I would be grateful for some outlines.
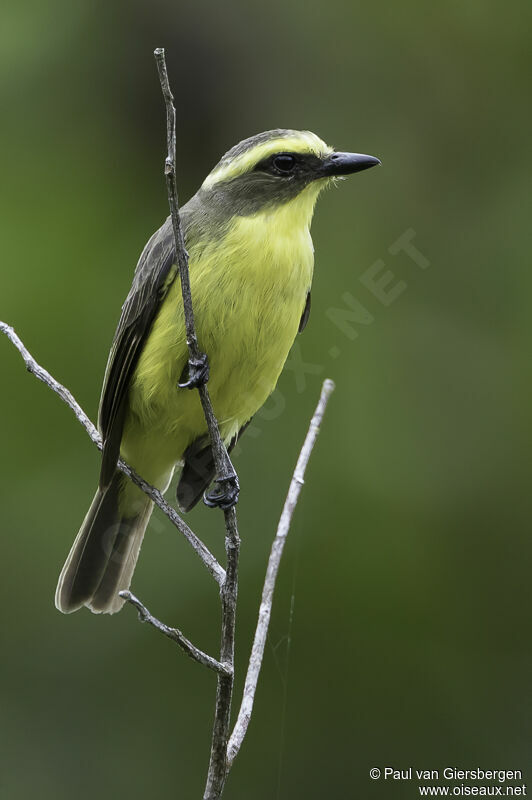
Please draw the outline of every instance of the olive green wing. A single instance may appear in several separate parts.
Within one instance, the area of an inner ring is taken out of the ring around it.
[[[115,471],[119,455],[126,409],[129,385],[143,347],[161,303],[176,275],[174,239],[170,217],[152,237],[143,250],[136,268],[132,286],[124,303],[109,355],[100,402],[98,421],[103,441],[103,455],[99,487],[103,488],[109,484]]]

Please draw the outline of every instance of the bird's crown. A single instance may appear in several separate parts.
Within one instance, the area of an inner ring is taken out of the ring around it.
[[[266,163],[277,156],[281,158],[296,154],[302,156],[313,156],[317,159],[323,159],[334,151],[315,134],[309,131],[300,131],[289,129],[273,129],[248,138],[233,146],[221,159],[204,181],[203,188],[207,189],[212,187],[216,184],[221,183],[237,178],[250,172],[262,163]],[[281,159],[279,165],[281,173],[284,166]],[[285,167],[290,163],[285,160]]]

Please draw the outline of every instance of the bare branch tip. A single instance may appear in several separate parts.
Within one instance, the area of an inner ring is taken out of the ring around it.
[[[151,620],[151,616],[148,610],[136,596],[129,591],[123,590],[118,593],[120,597],[133,606],[137,610],[138,614],[138,618],[140,622],[146,622]]]
[[[142,613],[146,613],[147,611],[139,599],[129,591],[123,590],[118,593],[120,597],[124,599],[127,602],[133,605],[139,611],[139,615]]]
[[[4,334],[17,346],[13,339],[18,338],[14,328],[6,322],[0,321],[0,331]]]

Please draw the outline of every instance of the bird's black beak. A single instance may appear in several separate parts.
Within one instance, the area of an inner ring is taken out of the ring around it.
[[[379,159],[369,155],[341,152],[334,152],[323,161],[320,172],[323,177],[348,175],[354,173],[365,170],[371,167],[382,164]]]

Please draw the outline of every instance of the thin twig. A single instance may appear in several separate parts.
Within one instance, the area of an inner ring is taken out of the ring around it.
[[[187,341],[191,371],[204,362],[206,357],[199,347],[195,326],[189,271],[189,257],[186,249],[179,208],[176,174],[176,113],[173,94],[170,87],[165,58],[164,48],[158,48],[154,51],[163,97],[165,102],[167,123],[167,152],[164,169],[176,251],[176,258],[180,275]],[[206,383],[201,382],[197,385],[210,437],[216,469],[220,478],[237,477],[228,455],[227,450],[221,437],[217,420],[215,416]]]
[[[54,391],[71,409],[80,423],[84,427],[92,441],[97,445],[99,449],[102,449],[102,442],[101,437],[97,429],[81,407],[77,402],[71,392],[54,378],[38,363],[27,349],[16,333],[13,327],[0,320],[0,332],[6,335],[22,356],[27,370]]]
[[[220,662],[232,667],[229,675],[218,674],[215,715],[212,737],[210,759],[204,800],[215,800],[221,796],[227,773],[227,748],[234,677],[234,648],[237,590],[238,562],[240,542],[235,507],[224,509],[226,531],[225,542],[227,558],[226,578],[221,587],[222,625],[220,653]],[[167,128],[167,155],[165,159],[165,174],[176,249],[176,258],[180,274],[189,358],[189,373],[191,377],[196,369],[207,363],[205,354],[201,352],[198,344],[195,327],[189,273],[188,259],[180,217],[176,177],[176,113],[168,77],[164,49],[158,47],[154,53],[166,108]],[[223,441],[205,382],[200,380],[194,384],[198,390],[210,438],[218,481],[223,485],[233,485],[238,492],[238,479]]]
[[[160,491],[148,483],[126,463],[121,458],[118,462],[119,469],[129,477],[142,491],[146,493],[184,536],[203,562],[211,574],[221,587],[225,582],[225,571],[214,556],[178,514],[172,506],[167,503]],[[71,409],[92,440],[101,451],[102,439],[97,429],[71,393],[34,359],[18,336],[13,328],[4,322],[0,321],[0,332],[6,335],[20,353],[25,363],[27,370],[54,391]]]
[[[140,621],[146,622],[152,626],[179,645],[189,657],[212,670],[217,672],[222,675],[227,676],[231,674],[230,667],[221,663],[204,652],[191,643],[179,629],[170,627],[163,623],[153,616],[137,597],[129,591],[120,591],[119,595],[137,609]]]
[[[225,540],[227,557],[226,579],[221,591],[222,615],[222,624],[220,654],[220,661],[233,665],[233,674],[229,677],[218,675],[215,714],[212,737],[209,767],[204,796],[204,800],[217,800],[221,797],[229,769],[227,757],[230,728],[232,699],[234,683],[234,658],[239,551],[240,541],[237,528],[235,511],[234,507],[225,512],[226,534]]]
[[[165,159],[165,173],[175,244],[177,262],[181,279],[187,341],[191,359],[200,360],[201,356],[196,335],[188,265],[188,253],[186,249],[183,232],[181,224],[178,198],[176,172],[176,114],[173,95],[169,83],[165,58],[165,52],[163,48],[157,48],[154,52],[162,91],[166,109],[167,127],[167,155]]]
[[[242,701],[237,720],[229,741],[227,761],[229,769],[240,749],[248,727],[251,715],[265,647],[271,613],[274,591],[281,558],[294,511],[304,482],[305,471],[319,432],[321,422],[334,386],[333,380],[324,380],[319,401],[311,421],[291,482],[269,558],[262,595],[258,621],[245,682]]]

